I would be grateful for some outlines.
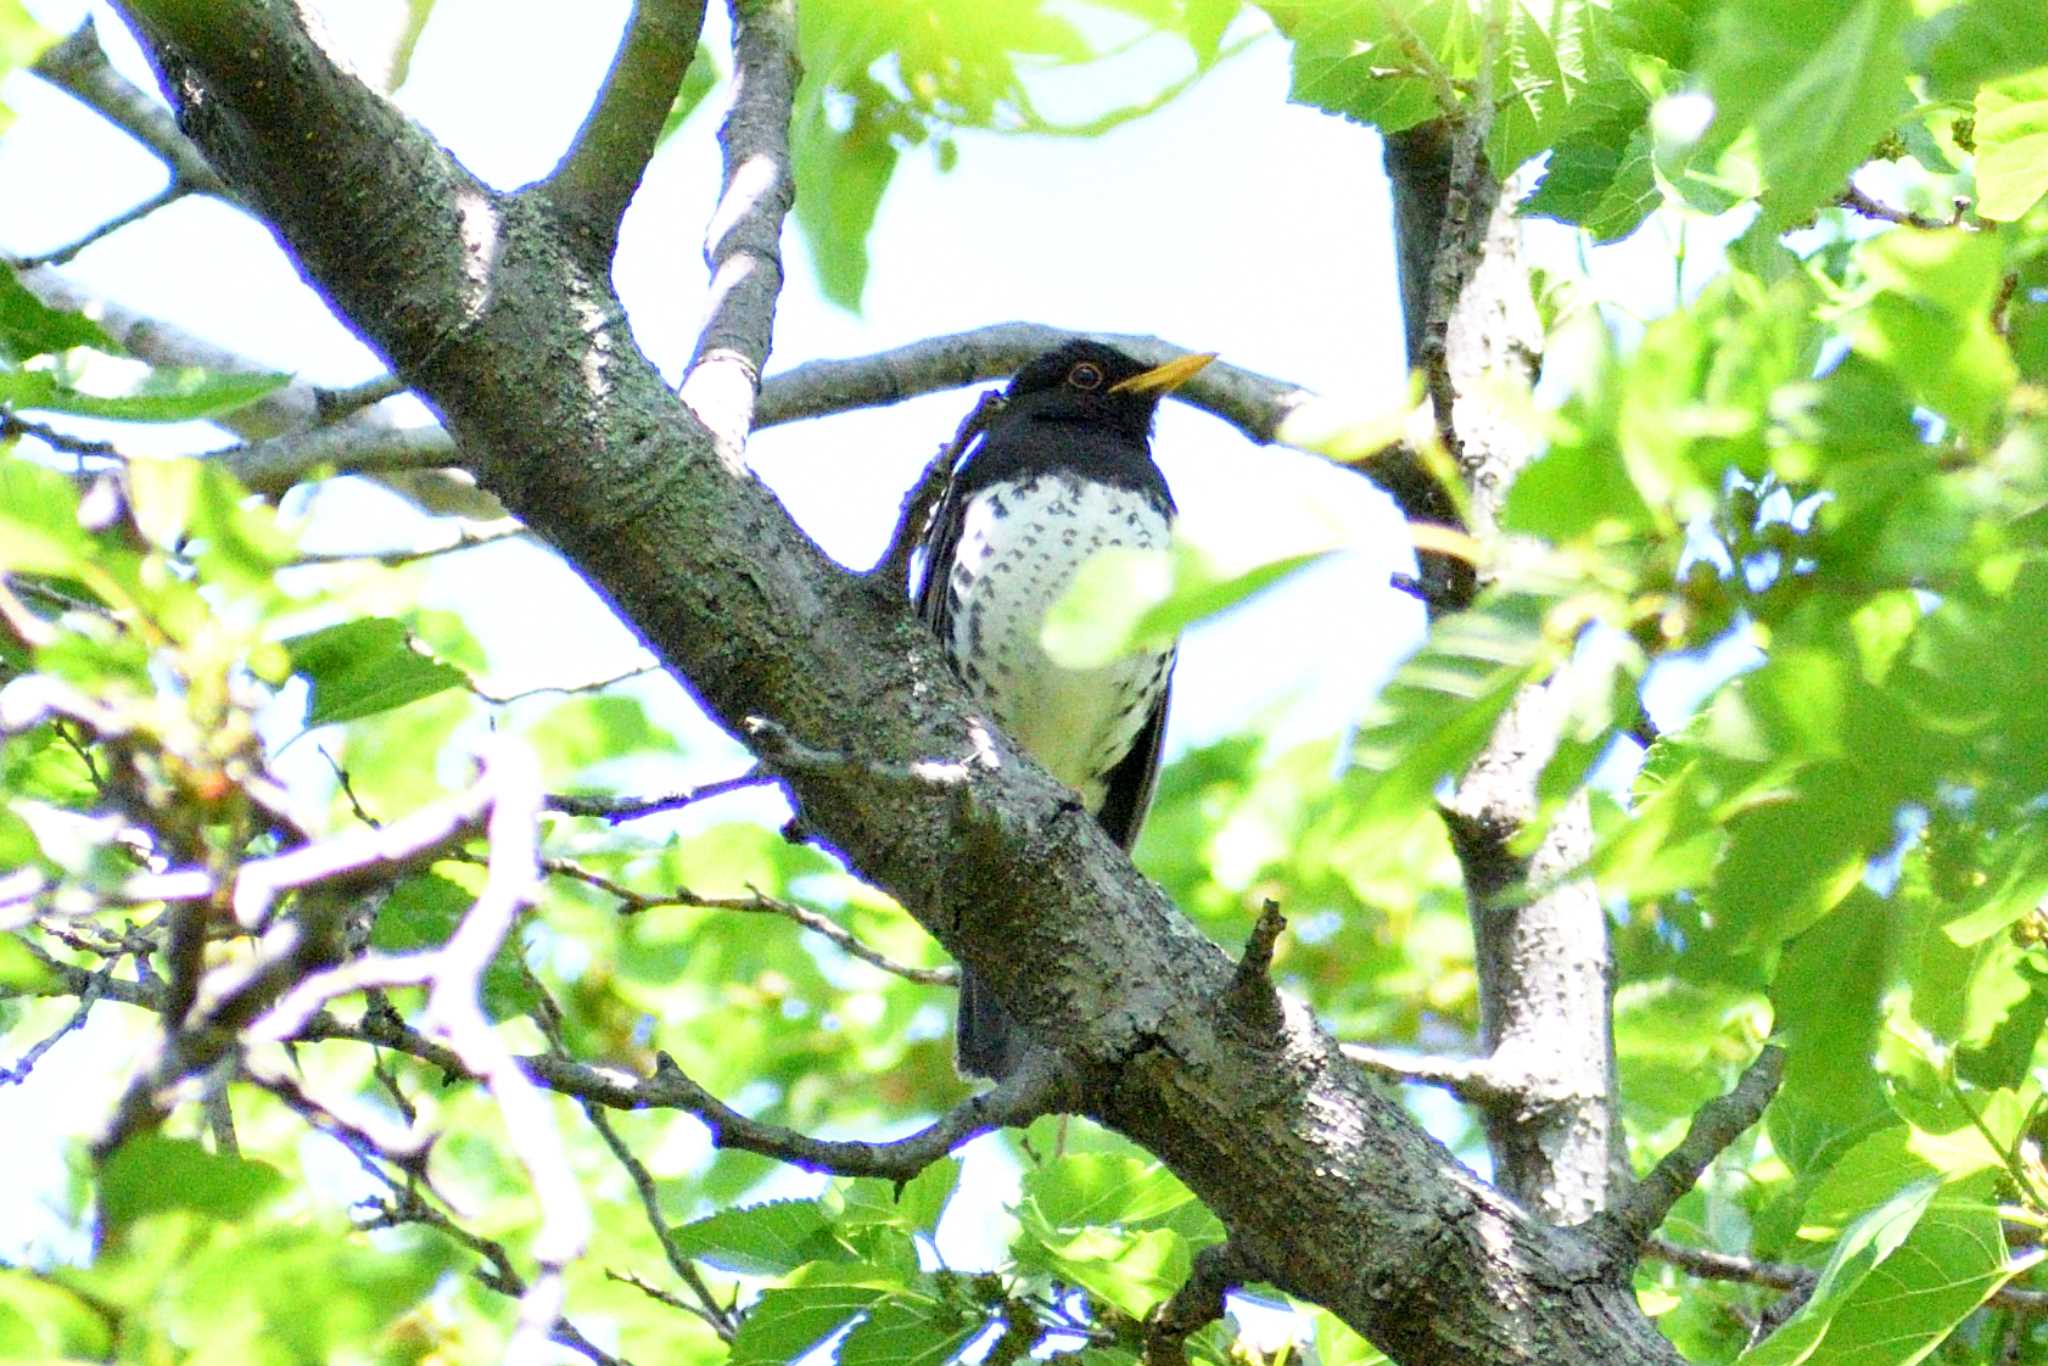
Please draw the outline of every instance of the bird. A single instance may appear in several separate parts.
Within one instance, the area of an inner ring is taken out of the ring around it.
[[[924,531],[914,606],[974,698],[1018,747],[1079,795],[1083,808],[1127,851],[1135,845],[1159,769],[1176,647],[1145,649],[1098,668],[1070,671],[1050,660],[1039,639],[1045,615],[1093,553],[1112,546],[1165,550],[1177,508],[1150,448],[1155,415],[1162,398],[1215,359],[1212,353],[1193,353],[1151,368],[1102,341],[1076,339],[1040,354],[1019,369],[1002,393],[1000,404],[960,453]],[[961,968],[955,1063],[962,1076],[1000,1081],[1020,1064],[1031,1044],[979,977]]]

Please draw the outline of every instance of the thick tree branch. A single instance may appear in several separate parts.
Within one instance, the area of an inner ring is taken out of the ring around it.
[[[620,222],[646,167],[695,52],[705,16],[706,0],[636,0],[625,26],[618,52],[602,87],[567,153],[540,188],[561,214],[590,239],[592,247],[608,260],[616,246]]]
[[[492,194],[309,41],[285,0],[126,0],[194,138],[282,236],[300,266],[442,416],[489,488],[595,584],[730,730],[762,716],[811,749],[846,749],[852,762],[827,768],[777,762],[807,827],[838,846],[978,974],[1074,1074],[1080,1108],[1152,1150],[1203,1199],[1277,1287],[1325,1305],[1402,1360],[1673,1362],[1675,1357],[1586,1239],[1545,1226],[1457,1163],[1341,1054],[1304,1008],[1283,998],[1274,1031],[1246,1031],[1224,1007],[1233,965],[1185,922],[1054,780],[1012,750],[979,714],[931,638],[904,609],[833,565],[635,349],[610,284],[523,202]],[[958,775],[951,783],[874,783],[869,772],[936,766]],[[589,1083],[638,1104],[643,1089],[591,1073]],[[309,137],[324,149],[317,167],[302,156]]]
[[[679,393],[713,435],[727,459],[736,461],[754,424],[754,410],[771,343],[775,309],[783,281],[779,235],[795,193],[789,148],[789,126],[798,76],[794,0],[728,0],[734,27],[734,97],[720,134],[725,170],[722,194],[706,231],[704,255],[711,274],[709,311]]]

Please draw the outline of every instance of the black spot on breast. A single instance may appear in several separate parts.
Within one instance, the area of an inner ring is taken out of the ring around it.
[[[990,494],[987,500],[987,506],[992,517],[996,519],[1006,518],[1009,514],[1009,510],[999,494]]]

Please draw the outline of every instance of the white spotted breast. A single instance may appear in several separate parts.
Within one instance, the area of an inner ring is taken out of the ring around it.
[[[1078,790],[1091,814],[1099,810],[1106,794],[1106,776],[1130,750],[1167,681],[1174,652],[1140,653],[1092,670],[1060,669],[1045,653],[1039,638],[1046,610],[1063,595],[1081,564],[1106,546],[1165,549],[1170,537],[1170,515],[1160,502],[1142,492],[1054,472],[992,485],[967,499],[948,583],[952,634],[946,643],[968,685],[1011,737],[1054,776]]]

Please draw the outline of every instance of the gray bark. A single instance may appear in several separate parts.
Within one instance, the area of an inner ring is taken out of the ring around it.
[[[1556,683],[1544,683],[1519,696],[1442,811],[1464,874],[1479,979],[1486,1096],[1482,1114],[1497,1183],[1532,1210],[1558,1223],[1579,1224],[1624,1196],[1628,1175],[1618,1116],[1611,1012],[1612,962],[1606,917],[1590,880],[1567,880],[1526,905],[1517,896],[1524,883],[1547,884],[1584,863],[1593,845],[1589,810],[1582,795],[1559,812],[1533,855],[1517,855],[1512,847],[1537,812],[1536,781],[1559,740],[1563,718]],[[1498,556],[1513,556],[1500,528],[1501,503],[1515,474],[1534,453],[1527,435],[1486,398],[1488,376],[1534,382],[1540,361],[1541,329],[1530,292],[1512,200],[1481,162],[1469,187],[1453,184],[1453,134],[1437,123],[1388,138],[1386,162],[1394,188],[1399,262],[1409,350],[1416,365],[1442,367],[1430,389],[1457,395],[1442,429],[1469,491],[1469,531]],[[1464,208],[1480,228],[1461,241],[1445,230],[1445,205],[1456,189],[1472,197]],[[1412,518],[1441,518],[1441,493],[1422,503],[1396,482],[1392,491]],[[1431,310],[1444,310],[1447,325],[1440,355],[1432,351],[1427,333]],[[1451,302],[1432,298],[1432,284],[1448,275],[1462,284]],[[1470,259],[1445,271],[1444,251],[1465,252]],[[1431,605],[1455,609],[1465,599],[1454,591]]]

